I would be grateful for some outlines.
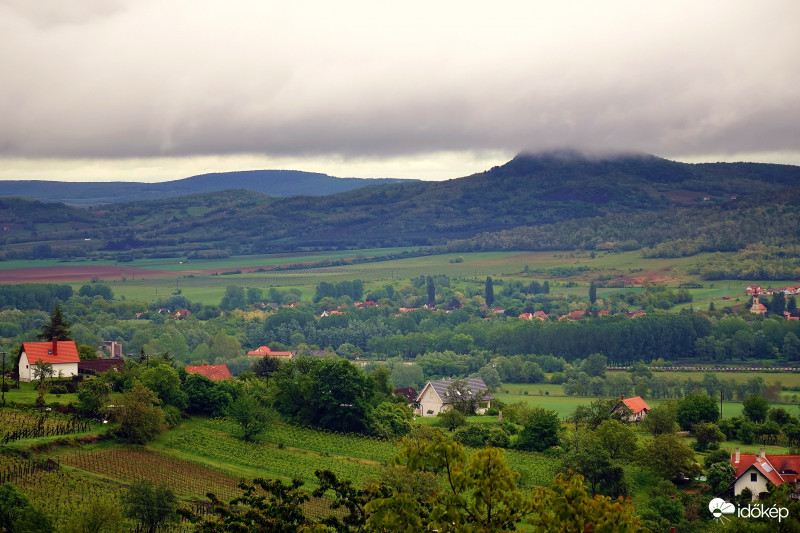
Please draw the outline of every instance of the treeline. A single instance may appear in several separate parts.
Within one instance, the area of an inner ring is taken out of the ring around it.
[[[783,280],[800,278],[800,266],[797,261],[800,257],[800,248],[796,245],[767,246],[762,243],[749,245],[733,256],[715,256],[697,266],[697,270],[689,273],[698,274],[705,280],[740,279]]]
[[[73,291],[72,287],[68,285],[48,284],[21,284],[19,285],[0,285],[0,308],[13,308],[21,310],[45,310],[49,311],[55,308],[56,305],[67,300],[73,296]]]
[[[363,298],[364,292],[363,282],[358,279],[350,281],[347,280],[335,283],[323,282],[319,283],[316,289],[313,299],[315,303],[327,297],[336,299],[346,295],[354,301],[359,301]]]

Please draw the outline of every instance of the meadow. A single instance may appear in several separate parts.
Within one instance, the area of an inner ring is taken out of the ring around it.
[[[480,283],[489,275],[498,282],[516,280],[528,283],[532,280],[549,280],[552,293],[586,298],[588,284],[591,279],[624,280],[626,287],[598,288],[598,298],[642,289],[638,287],[644,280],[676,288],[682,283],[699,284],[703,287],[690,289],[694,303],[676,306],[675,310],[692,305],[696,308],[705,308],[712,300],[719,307],[747,302],[743,289],[753,281],[701,282],[695,273],[697,264],[707,259],[711,254],[699,254],[691,257],[668,259],[644,259],[638,251],[615,253],[557,252],[477,252],[458,254],[427,255],[381,261],[322,267],[313,265],[317,262],[386,256],[420,249],[390,248],[241,256],[218,259],[182,259],[174,258],[140,259],[124,263],[109,261],[66,261],[48,260],[0,262],[0,274],[7,269],[29,269],[65,266],[115,266],[126,270],[116,278],[94,280],[110,286],[117,298],[150,302],[178,293],[192,300],[214,305],[220,302],[228,285],[267,290],[273,287],[280,289],[297,288],[305,300],[313,296],[315,287],[322,281],[335,282],[358,278],[364,281],[366,291],[402,280],[423,276],[444,274],[450,277],[456,289],[462,279]],[[76,291],[90,280],[83,278],[69,282]],[[763,286],[781,285],[781,282],[762,282]],[[308,268],[296,267],[303,264],[310,264]],[[280,269],[293,264],[293,269]]]

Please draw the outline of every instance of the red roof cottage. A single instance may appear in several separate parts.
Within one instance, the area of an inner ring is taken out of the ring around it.
[[[642,420],[650,410],[650,408],[643,399],[639,396],[628,398],[621,396],[620,402],[612,409],[612,414],[621,411],[623,406],[627,407],[632,413],[628,416],[628,421],[633,422],[638,422]]]
[[[217,365],[211,365],[204,363],[203,365],[191,366],[186,366],[185,369],[188,374],[200,374],[208,378],[213,381],[220,381],[233,378],[227,366],[223,364]]]
[[[261,346],[256,349],[247,352],[247,356],[267,356],[283,358],[287,359],[291,359],[294,355],[294,353],[290,351],[276,351],[272,350],[267,346]]]
[[[20,381],[29,382],[35,379],[33,368],[37,362],[52,363],[54,376],[61,376],[65,377],[78,375],[78,364],[80,360],[77,347],[74,341],[59,341],[55,340],[45,342],[31,342],[23,343],[18,368]]]

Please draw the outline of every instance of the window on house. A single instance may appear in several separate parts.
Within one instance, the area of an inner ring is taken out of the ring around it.
[[[757,482],[758,478],[758,474],[756,473],[751,473],[750,480],[751,478],[751,482]]]

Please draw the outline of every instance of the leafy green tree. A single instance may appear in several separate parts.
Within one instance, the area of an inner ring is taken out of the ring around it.
[[[263,432],[275,418],[271,410],[266,407],[253,396],[246,392],[241,392],[228,406],[225,412],[226,416],[233,420],[241,427],[243,440],[250,441],[255,440],[257,436]]]
[[[0,488],[0,531],[13,531],[14,524],[21,516],[24,509],[30,505],[28,498],[12,483],[4,483]]]
[[[123,393],[119,406],[114,413],[114,418],[119,424],[117,435],[121,440],[136,444],[145,444],[166,429],[165,414],[159,406],[160,401],[152,391],[137,381],[129,391]]]
[[[244,351],[239,340],[235,337],[222,332],[212,336],[209,355],[216,364],[223,364],[227,361],[244,355]]]
[[[696,424],[704,422],[716,423],[719,419],[720,415],[720,410],[718,401],[714,398],[706,394],[696,394],[692,393],[687,395],[678,402],[676,413],[676,419],[682,430],[689,430]]]
[[[53,364],[49,362],[45,362],[41,360],[39,360],[34,363],[32,370],[33,378],[39,380],[39,386],[47,379],[53,377],[54,371]]]
[[[752,444],[755,442],[756,434],[756,424],[749,419],[745,418],[740,422],[739,427],[736,434],[738,439],[744,444]]]
[[[391,372],[387,366],[382,364],[374,367],[367,377],[373,388],[372,401],[374,405],[389,401],[393,398],[393,388],[390,380]]]
[[[122,514],[119,507],[116,502],[103,498],[98,498],[92,500],[82,507],[78,508],[67,521],[67,525],[63,526],[64,533],[96,533],[117,532],[121,530]]]
[[[371,402],[374,391],[373,385],[359,368],[344,359],[299,358],[284,362],[273,375],[269,385],[274,393],[274,406],[279,413],[295,422],[337,431],[362,432],[367,430],[370,418]]]
[[[190,374],[186,378],[182,386],[182,388],[186,395],[188,404],[187,408],[188,412],[195,414],[202,414],[208,416],[221,416],[225,411],[232,400],[232,396],[230,392],[225,389],[225,385],[215,383],[207,377],[200,374]]]
[[[672,434],[679,430],[680,428],[677,422],[677,415],[678,401],[671,399],[661,404],[654,406],[640,423],[640,427],[654,436],[665,434]]]
[[[694,451],[683,443],[679,437],[670,433],[665,433],[648,440],[638,453],[638,462],[647,470],[654,474],[667,480],[672,480],[682,474],[693,477],[700,471],[694,461]]]
[[[750,420],[756,423],[763,423],[767,418],[770,407],[768,400],[759,394],[752,394],[743,400],[742,414]]]
[[[623,460],[634,456],[638,447],[638,438],[634,429],[628,424],[615,420],[606,420],[599,425],[595,431],[595,435],[600,445],[608,454],[611,460]]]
[[[771,301],[769,307],[771,314],[781,316],[786,308],[786,303],[785,296],[782,291],[778,291],[773,293]]]
[[[140,530],[150,533],[154,533],[161,528],[178,521],[177,506],[178,500],[172,490],[163,483],[157,485],[148,480],[140,480],[132,483],[129,489],[121,496],[120,500],[124,516],[133,520],[139,524]]]
[[[80,360],[94,360],[99,358],[96,349],[92,346],[84,344],[78,344],[77,347],[79,355]]]
[[[560,441],[559,436],[561,428],[561,421],[558,415],[555,411],[549,410],[537,406],[533,408],[526,424],[520,432],[516,446],[520,449],[528,451],[534,451],[541,452],[551,447],[558,446]]]
[[[372,414],[371,431],[372,434],[385,439],[396,439],[409,433],[411,429],[412,413],[411,409],[404,404],[392,402],[382,402],[374,410]]]
[[[218,533],[260,531],[278,533],[337,531],[364,531],[366,522],[366,504],[377,496],[387,496],[390,490],[382,485],[358,490],[348,481],[340,481],[331,471],[317,470],[318,487],[311,493],[302,489],[303,481],[297,478],[287,485],[279,479],[267,480],[260,478],[254,479],[252,485],[242,481],[238,486],[244,493],[225,504],[213,494],[208,494],[213,506],[213,516],[209,518],[189,509],[180,509],[179,513],[197,526],[196,531],[203,533]],[[312,497],[325,498],[332,502],[329,507],[335,512],[323,518],[316,519],[306,514],[304,505]],[[329,491],[334,493],[327,498]]]
[[[589,429],[594,430],[605,421],[614,419],[612,411],[620,400],[610,400],[597,398],[587,405],[581,405],[576,408],[572,416],[572,420],[577,424],[585,424]]]
[[[461,445],[448,440],[439,434],[434,434],[426,439],[403,439],[401,452],[392,464],[403,465],[409,472],[436,471],[445,473],[442,490],[432,492],[426,500],[413,494],[396,492],[380,497],[375,497],[365,505],[368,529],[376,531],[504,531],[514,529],[515,524],[534,511],[534,501],[525,498],[516,485],[516,474],[509,469],[500,450],[492,448],[481,449],[468,456]]]
[[[605,377],[605,371],[607,363],[607,357],[599,353],[595,353],[588,356],[581,364],[581,370],[591,377]]]
[[[788,332],[784,337],[781,352],[784,358],[790,361],[796,361],[800,360],[800,339],[794,332]]]
[[[720,443],[725,440],[725,435],[716,424],[706,422],[693,425],[692,431],[696,438],[695,449],[699,451],[713,450],[718,448]]]
[[[715,463],[708,468],[707,475],[707,482],[710,486],[713,494],[719,494],[727,490],[735,478],[735,470],[729,461]]]
[[[148,368],[142,372],[139,378],[143,385],[155,393],[160,401],[165,405],[171,405],[182,411],[186,409],[188,405],[188,399],[186,394],[181,388],[181,381],[178,372],[170,366],[162,363]]]
[[[572,474],[558,474],[552,485],[545,489],[538,489],[534,497],[535,514],[526,521],[534,530],[543,532],[556,531],[568,533],[593,532],[608,532],[631,533],[643,530],[630,501],[620,498],[612,499],[607,496],[593,496],[587,493],[583,476]]]
[[[425,384],[423,369],[417,364],[396,364],[392,367],[391,374],[391,381],[396,388],[411,387],[418,391]]]
[[[438,414],[438,424],[449,431],[452,431],[466,424],[466,416],[462,412],[455,409],[449,409]]]
[[[51,340],[55,338],[59,341],[69,340],[71,337],[71,333],[70,329],[72,324],[66,321],[60,305],[57,304],[48,322],[42,325],[38,338],[45,341]]]
[[[600,441],[593,435],[582,435],[569,450],[562,459],[562,468],[567,471],[572,470],[583,476],[590,489],[592,494],[602,494],[615,497],[627,495],[630,491],[625,479],[625,471],[618,462],[612,460],[608,452]]]
[[[257,377],[269,379],[269,378],[279,367],[281,363],[280,359],[276,357],[270,357],[266,356],[257,358],[252,364],[250,369]]]
[[[493,282],[491,277],[487,277],[486,279],[484,293],[485,291],[485,299],[487,307],[491,307],[494,302],[495,297],[494,292],[493,286]]]
[[[99,378],[88,379],[83,381],[78,389],[77,394],[78,402],[76,408],[77,412],[82,416],[87,417],[98,418],[102,416],[105,408],[109,401],[111,388],[109,383]]]
[[[247,303],[251,305],[259,302],[262,300],[263,290],[259,288],[252,287],[247,289]]]
[[[231,311],[235,309],[244,309],[247,305],[244,288],[236,285],[228,285],[226,287],[225,294],[222,299],[220,304],[220,308],[225,311]]]

